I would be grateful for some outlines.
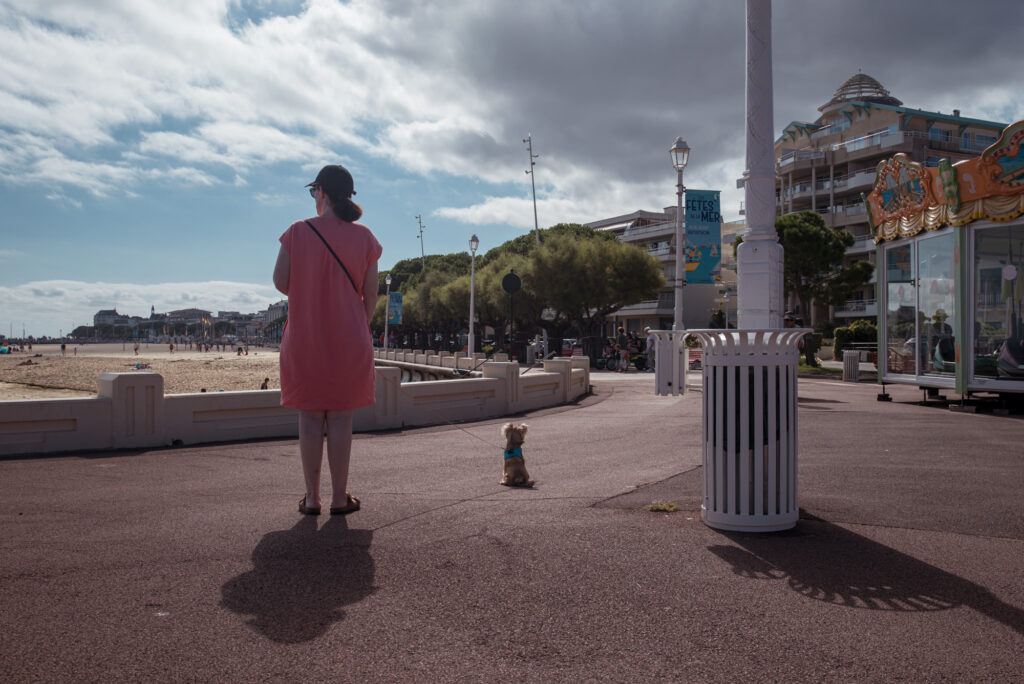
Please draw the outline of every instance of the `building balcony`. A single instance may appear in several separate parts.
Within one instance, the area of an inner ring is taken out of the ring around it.
[[[859,238],[848,248],[844,251],[847,255],[856,254],[864,254],[874,252],[876,248],[876,246],[872,238],[868,237],[866,238]]]
[[[783,153],[780,157],[778,163],[779,167],[787,166],[796,162],[824,160],[825,155],[824,151],[814,150],[791,150]]]
[[[615,316],[622,317],[636,316],[647,317],[651,317],[655,316],[664,317],[671,317],[674,313],[674,297],[672,292],[661,294],[658,299],[645,300],[622,308],[615,312]]]
[[[914,146],[916,141],[923,141],[924,145],[932,150],[974,156],[980,154],[991,143],[972,141],[953,135],[946,139],[936,132],[891,130],[887,129],[852,139],[832,142],[818,142],[825,136],[811,137],[818,143],[813,149],[789,150],[780,155],[778,162],[779,172],[788,173],[798,168],[810,168],[817,160],[824,160],[826,151],[838,152],[835,162],[842,163],[852,157],[857,158],[878,154],[888,156],[901,151],[910,151]],[[874,170],[852,175],[851,180],[856,179],[858,184],[872,181],[874,177]],[[866,174],[864,178],[858,178],[862,173]]]
[[[837,318],[848,318],[873,317],[878,315],[878,310],[877,301],[872,298],[867,300],[851,300],[846,302],[842,305],[835,307],[833,315]]]
[[[674,220],[633,228],[628,228],[618,236],[622,242],[631,243],[643,240],[648,240],[655,237],[669,236],[674,235],[675,225]]]

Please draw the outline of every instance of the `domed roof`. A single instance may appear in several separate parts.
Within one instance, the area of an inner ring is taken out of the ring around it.
[[[854,100],[901,107],[903,103],[893,96],[875,79],[866,74],[858,73],[843,83],[835,93],[830,101],[818,108],[820,112]]]

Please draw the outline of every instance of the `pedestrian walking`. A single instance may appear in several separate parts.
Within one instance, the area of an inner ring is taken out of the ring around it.
[[[354,410],[375,403],[375,370],[369,323],[375,309],[378,286],[377,262],[383,249],[367,227],[357,222],[363,210],[350,199],[355,194],[352,176],[343,166],[325,165],[308,189],[315,202],[317,217],[293,223],[280,238],[281,246],[274,272],[274,286],[288,297],[289,315],[283,334],[280,355],[281,404],[299,410],[299,446],[306,488],[298,512],[317,516],[321,510],[320,481],[325,431],[327,438],[327,456],[332,485],[331,514],[346,514],[360,509],[360,500],[347,492]]]
[[[629,341],[627,336],[623,327],[619,326],[617,329],[616,348],[619,356],[619,364],[617,370],[624,373],[628,371],[629,361]]]

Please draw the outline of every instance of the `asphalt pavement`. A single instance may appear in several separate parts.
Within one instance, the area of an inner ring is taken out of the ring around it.
[[[500,487],[503,420],[355,436],[350,485],[364,509],[347,517],[301,516],[296,510],[303,488],[296,442],[290,440],[0,460],[0,669],[4,681],[637,681],[1020,681],[1024,676],[1024,423],[1020,418],[956,412],[922,404],[916,388],[888,386],[893,403],[876,402],[877,385],[804,378],[799,383],[799,524],[791,531],[767,535],[722,533],[701,523],[701,395],[695,385],[682,397],[655,397],[652,374],[594,373],[594,392],[571,405],[508,418],[530,424],[524,450],[534,489]],[[646,511],[652,501],[675,502],[678,512]]]

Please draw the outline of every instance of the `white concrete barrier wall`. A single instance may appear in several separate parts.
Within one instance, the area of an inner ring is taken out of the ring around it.
[[[298,430],[295,410],[280,406],[280,390],[240,392],[196,393],[165,396],[164,401],[164,413],[166,425],[165,443],[193,444],[259,438],[297,436]]]
[[[0,403],[0,455],[47,453],[87,449],[108,449],[114,446],[111,430],[112,401],[104,396],[93,399],[48,399],[32,401],[10,401]]]
[[[163,377],[154,373],[116,373],[101,375],[97,398],[0,401],[0,456],[123,448],[141,448],[262,438],[296,437],[298,430],[297,412],[280,406],[279,390],[163,395]],[[376,404],[355,411],[354,429],[359,432],[494,418],[572,401],[589,390],[589,368],[568,360],[555,360],[543,370],[521,375],[518,363],[484,362],[481,378],[434,381],[400,384],[401,370],[395,367],[377,367]],[[475,358],[457,359],[468,368],[475,364]]]

